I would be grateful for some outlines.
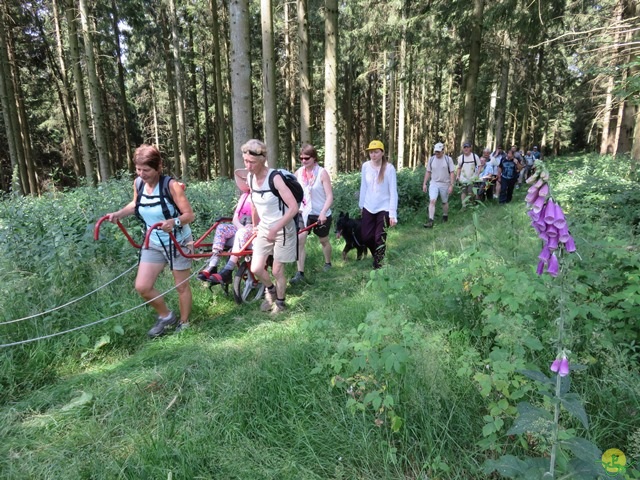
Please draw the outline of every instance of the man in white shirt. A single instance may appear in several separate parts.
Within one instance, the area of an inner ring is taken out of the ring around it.
[[[472,146],[470,142],[464,142],[463,147],[463,153],[458,157],[457,174],[457,179],[462,185],[461,199],[463,207],[465,206],[465,199],[469,194],[473,199],[473,181],[479,158],[476,154],[472,152],[471,147]]]
[[[427,223],[423,225],[426,228],[432,228],[434,223],[436,201],[439,195],[441,199],[443,211],[443,222],[448,221],[448,197],[452,193],[455,180],[455,168],[452,159],[448,156],[444,154],[444,145],[438,142],[434,147],[434,155],[427,160],[426,170],[423,183],[423,191],[429,193],[429,202]],[[430,179],[430,182],[427,189],[427,183]]]

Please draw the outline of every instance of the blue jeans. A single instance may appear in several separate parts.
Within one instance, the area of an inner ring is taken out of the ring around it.
[[[507,179],[503,177],[501,179],[501,186],[499,198],[499,203],[503,204],[511,202],[515,185],[517,180],[517,177],[511,179]]]

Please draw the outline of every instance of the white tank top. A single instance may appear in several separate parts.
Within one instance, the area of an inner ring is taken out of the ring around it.
[[[320,177],[325,168],[316,165],[311,173],[307,172],[303,166],[296,171],[296,176],[302,186],[305,193],[304,200],[305,202],[309,197],[311,204],[310,215],[319,215],[326,201],[326,193]],[[331,211],[329,208],[326,213],[327,217],[331,215]]]

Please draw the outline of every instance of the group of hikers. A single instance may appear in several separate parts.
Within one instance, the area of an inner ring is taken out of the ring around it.
[[[533,172],[535,160],[542,157],[536,145],[525,153],[515,145],[505,152],[500,144],[492,153],[491,148],[484,148],[480,156],[474,153],[470,142],[463,142],[463,152],[459,155],[455,167],[452,159],[444,153],[444,144],[439,142],[434,145],[433,154],[426,162],[426,170],[423,182],[423,191],[429,195],[428,216],[424,228],[432,228],[434,224],[436,202],[439,196],[442,202],[443,222],[448,221],[448,198],[457,182],[461,187],[461,198],[463,207],[470,201],[482,201],[497,197],[500,204],[511,203],[514,189],[519,187]]]
[[[268,167],[266,144],[253,138],[241,146],[245,169],[235,170],[234,176],[241,193],[231,223],[218,225],[214,237],[211,257],[206,267],[198,273],[198,279],[212,283],[230,283],[238,258],[231,255],[223,268],[218,271],[219,254],[231,243],[233,251],[238,251],[253,235],[251,271],[265,287],[261,310],[278,314],[286,309],[285,297],[286,291],[285,264],[297,262],[297,272],[290,282],[297,283],[304,279],[305,245],[308,231],[298,234],[299,228],[308,227],[319,238],[325,259],[324,270],[330,269],[332,252],[329,236],[332,219],[333,190],[328,172],[319,165],[317,151],[312,145],[304,145],[298,154],[302,165],[295,173],[297,182],[291,184],[287,174]],[[142,249],[135,285],[137,291],[157,312],[156,324],[147,332],[150,337],[158,337],[175,326],[177,332],[188,328],[192,304],[192,296],[189,281],[192,260],[179,252],[193,253],[193,237],[189,225],[196,217],[180,183],[162,174],[162,158],[158,148],[143,144],[133,153],[136,172],[132,200],[120,210],[107,214],[107,219],[114,223],[127,216],[136,214],[148,228],[159,224],[150,237],[149,248]],[[370,158],[363,166],[359,205],[362,210],[362,240],[374,257],[373,268],[380,268],[385,253],[386,227],[397,223],[397,191],[395,169],[384,157],[384,145],[376,139],[367,148]],[[171,267],[179,299],[179,317],[171,311],[155,286],[158,276],[167,264]],[[172,247],[169,232],[173,232],[174,238],[181,248]],[[295,186],[302,188],[302,197],[297,199]],[[267,268],[267,259],[272,258],[270,274]]]
[[[286,310],[285,296],[288,283],[295,284],[303,281],[306,256],[305,247],[309,229],[319,238],[324,258],[324,271],[331,269],[332,250],[329,235],[332,219],[333,190],[328,172],[319,165],[318,153],[312,145],[303,145],[298,154],[302,166],[295,171],[295,181],[288,172],[268,167],[266,145],[260,140],[250,139],[241,148],[245,168],[234,171],[235,181],[241,193],[231,222],[217,225],[212,244],[212,254],[206,266],[198,273],[197,278],[212,284],[230,283],[239,258],[231,254],[223,268],[218,269],[220,254],[226,247],[238,252],[253,236],[251,272],[265,287],[261,311],[277,314]],[[147,229],[159,224],[150,237],[149,248],[142,248],[134,289],[157,311],[156,323],[148,332],[149,337],[159,337],[175,326],[177,333],[188,328],[193,299],[189,283],[192,259],[179,253],[192,254],[194,242],[189,224],[194,221],[195,215],[180,183],[162,174],[162,158],[158,148],[143,144],[135,150],[134,159],[137,177],[134,183],[132,200],[120,210],[107,214],[107,219],[115,223],[126,216],[135,215],[143,221]],[[457,165],[444,152],[444,144],[438,143],[433,147],[434,155],[428,159],[423,188],[429,195],[428,219],[425,227],[433,227],[436,201],[439,195],[443,204],[443,221],[448,220],[448,198],[456,182],[461,182],[463,206],[468,196],[481,199],[499,195],[500,203],[509,202],[518,178],[524,179],[530,173],[537,154],[537,146],[525,155],[513,148],[505,153],[500,146],[493,153],[486,149],[480,157],[471,152],[471,144],[465,143]],[[373,139],[366,149],[369,159],[362,164],[359,204],[362,215],[360,232],[362,244],[371,252],[374,269],[381,268],[386,252],[386,231],[397,224],[398,191],[395,167],[386,159],[383,142]],[[172,271],[179,299],[179,317],[171,311],[155,286],[156,280],[167,263]],[[297,272],[288,282],[285,276],[285,264],[297,262]],[[170,231],[181,248],[172,247]],[[268,258],[272,258],[270,274],[267,268]]]

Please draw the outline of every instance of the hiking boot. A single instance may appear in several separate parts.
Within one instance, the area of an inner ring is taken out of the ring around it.
[[[214,267],[209,267],[204,269],[200,272],[199,273],[198,272],[197,279],[203,281],[208,281],[210,278],[211,274],[216,273],[217,271],[217,266],[212,266]]]
[[[284,300],[276,300],[271,309],[271,313],[272,315],[276,315],[285,311],[287,308]]]
[[[290,283],[293,284],[295,284],[303,282],[305,278],[304,277],[304,273],[299,271],[290,279]]]
[[[208,281],[213,285],[220,284],[230,284],[232,281],[233,271],[225,268],[218,273],[212,273],[210,276]]]
[[[276,289],[274,284],[271,288],[266,288],[264,292],[265,299],[262,303],[260,308],[262,312],[267,312],[271,310],[276,300]]]
[[[178,334],[187,330],[190,328],[190,323],[188,322],[182,322],[184,323],[179,323],[175,330],[174,334]]]
[[[423,226],[425,228],[432,228],[434,224],[434,220],[433,219],[429,219]]]
[[[324,273],[325,272],[329,271],[332,267],[332,264],[330,263],[325,263],[323,269]]]
[[[442,219],[444,223],[448,222],[448,215],[444,215],[443,214]]]
[[[158,316],[156,324],[148,331],[148,337],[155,338],[164,334],[166,330],[170,328],[178,322],[178,319],[172,311],[167,319],[163,319]]]

